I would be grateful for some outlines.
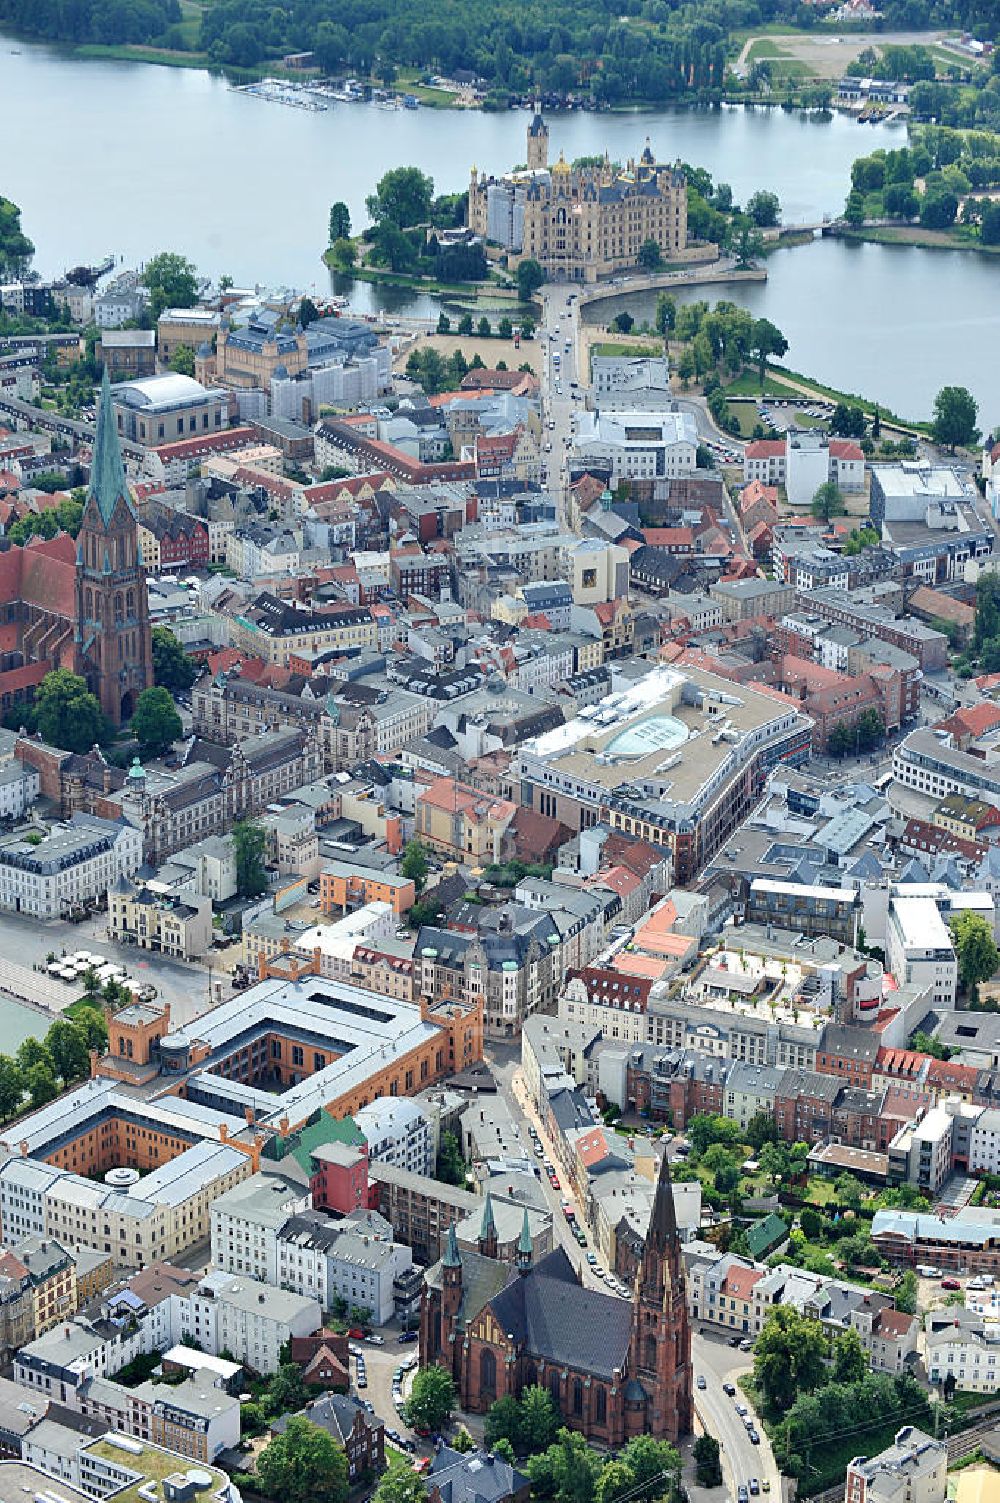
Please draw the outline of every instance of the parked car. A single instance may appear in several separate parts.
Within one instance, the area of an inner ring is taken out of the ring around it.
[[[751,1496],[758,1496],[760,1492],[760,1487],[758,1479],[755,1477],[749,1478],[749,1492]]]
[[[760,1446],[760,1436],[758,1431],[754,1428],[748,1432],[751,1443],[756,1446]]]
[[[418,1341],[419,1337],[419,1332],[415,1330],[402,1332],[399,1338],[399,1344],[405,1344]]]
[[[737,1415],[741,1418],[745,1418],[748,1413],[747,1407],[741,1403],[736,1403],[734,1407]]]
[[[707,1386],[705,1375],[698,1375],[696,1381],[696,1385],[699,1390],[705,1390]]]
[[[597,1263],[597,1259],[596,1254],[592,1251],[588,1251],[586,1255],[586,1261],[591,1267],[595,1267]]]
[[[366,1339],[370,1344],[381,1345],[385,1344],[385,1339],[382,1335],[375,1333],[370,1333]]]
[[[941,1288],[947,1290],[955,1291],[960,1290],[961,1286],[959,1279],[949,1277],[941,1279]]]
[[[723,1383],[723,1392],[730,1397],[735,1397],[736,1393],[735,1387],[732,1383],[727,1381],[728,1382]]]

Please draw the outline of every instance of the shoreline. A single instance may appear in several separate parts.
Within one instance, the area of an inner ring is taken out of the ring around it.
[[[992,258],[1000,257],[1000,245],[984,245],[980,241],[968,240],[951,232],[925,229],[917,225],[901,223],[897,226],[831,226],[827,232],[830,236],[860,244],[866,243],[905,248],[911,247],[946,252],[971,252]]]

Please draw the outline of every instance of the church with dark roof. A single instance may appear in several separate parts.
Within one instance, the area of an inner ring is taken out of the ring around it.
[[[0,711],[5,713],[30,697],[48,672],[63,667],[85,678],[113,725],[128,724],[140,693],[153,684],[151,635],[145,574],[139,545],[137,516],[127,484],[105,368],[86,501],[76,543],[64,532],[49,540],[32,539],[23,547],[11,547],[0,555]]]
[[[488,1192],[476,1252],[461,1252],[452,1227],[443,1258],[427,1271],[421,1311],[420,1362],[447,1367],[455,1381],[461,1408],[483,1414],[500,1396],[517,1396],[535,1383],[549,1389],[564,1424],[611,1448],[643,1433],[674,1442],[691,1431],[692,1385],[690,1338],[683,1269],[667,1160],[664,1154],[632,1301],[585,1287],[568,1253],[561,1246],[535,1263],[526,1215],[514,1268],[496,1259],[497,1235]]]

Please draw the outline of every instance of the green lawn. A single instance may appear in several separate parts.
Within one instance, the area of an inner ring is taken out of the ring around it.
[[[803,61],[789,57],[771,38],[759,37],[752,43],[747,55],[746,62],[751,65],[755,62],[767,61],[771,67],[771,73],[773,81],[790,80],[801,80],[814,77],[814,73]]]
[[[646,344],[630,344],[608,341],[593,344],[589,347],[591,356],[637,358],[654,358],[662,355],[663,351],[662,346]]]
[[[820,1207],[837,1200],[835,1181],[821,1176],[812,1176],[808,1182],[806,1199],[809,1204]]]

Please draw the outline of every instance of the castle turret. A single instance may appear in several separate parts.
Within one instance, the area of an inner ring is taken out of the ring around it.
[[[527,132],[527,168],[535,172],[545,170],[548,164],[548,145],[549,133],[548,128],[542,117],[540,102],[536,102],[535,112]]]

